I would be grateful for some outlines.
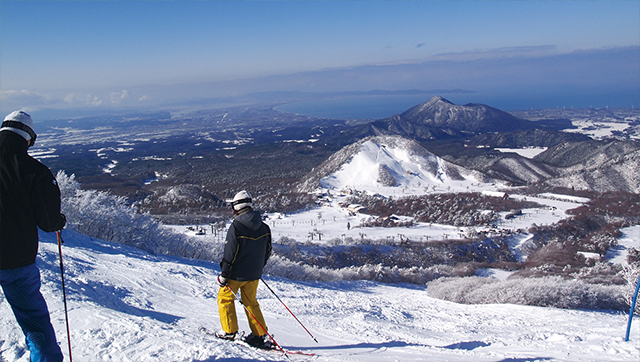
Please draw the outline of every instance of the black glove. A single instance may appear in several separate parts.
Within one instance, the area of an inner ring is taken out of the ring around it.
[[[219,282],[220,287],[223,287],[227,286],[227,278],[226,278],[221,275],[219,275],[217,279],[218,279],[218,284]]]
[[[67,222],[66,216],[65,215],[61,213],[60,216],[60,217],[62,221],[61,225],[57,231],[59,231],[63,230]]]

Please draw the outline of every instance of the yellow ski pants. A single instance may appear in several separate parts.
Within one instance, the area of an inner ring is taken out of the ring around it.
[[[253,315],[255,319],[245,310],[250,327],[252,333],[257,336],[262,336],[266,334],[266,324],[258,303],[256,297],[259,280],[247,281],[242,282],[233,280],[228,280],[228,286],[233,292],[229,291],[226,287],[220,287],[217,300],[219,315],[222,328],[225,333],[233,333],[239,330],[235,305],[234,301],[235,297],[233,293],[237,294],[239,289],[241,292],[240,297],[242,302]]]

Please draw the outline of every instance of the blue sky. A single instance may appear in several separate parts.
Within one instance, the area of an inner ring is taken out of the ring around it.
[[[325,92],[350,90],[365,91],[375,89],[466,89],[482,95],[503,93],[537,96],[565,91],[573,93],[608,90],[607,94],[620,94],[628,108],[640,94],[640,1],[213,1],[0,1],[0,88],[3,114],[18,107],[33,110],[48,108],[146,106],[179,99],[216,97],[277,90]]]

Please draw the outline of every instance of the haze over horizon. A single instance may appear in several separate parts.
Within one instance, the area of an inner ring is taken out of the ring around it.
[[[185,103],[265,92],[292,91],[321,93],[381,90],[465,90],[446,98],[456,103],[475,102],[510,109],[563,107],[640,107],[640,3],[636,1],[443,1],[400,2],[266,1],[0,1],[0,110],[4,116],[16,108],[43,114],[46,110],[82,111],[118,109],[153,109],[161,106],[179,108]]]

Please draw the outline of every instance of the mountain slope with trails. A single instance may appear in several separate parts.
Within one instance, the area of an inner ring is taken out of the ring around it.
[[[351,188],[384,194],[392,193],[394,189],[410,188],[435,189],[457,188],[461,191],[473,184],[490,184],[498,181],[478,171],[467,169],[445,160],[428,151],[416,141],[400,136],[379,136],[368,137],[343,148],[330,157],[301,180],[298,187],[298,191],[312,192],[319,188],[337,189]]]

